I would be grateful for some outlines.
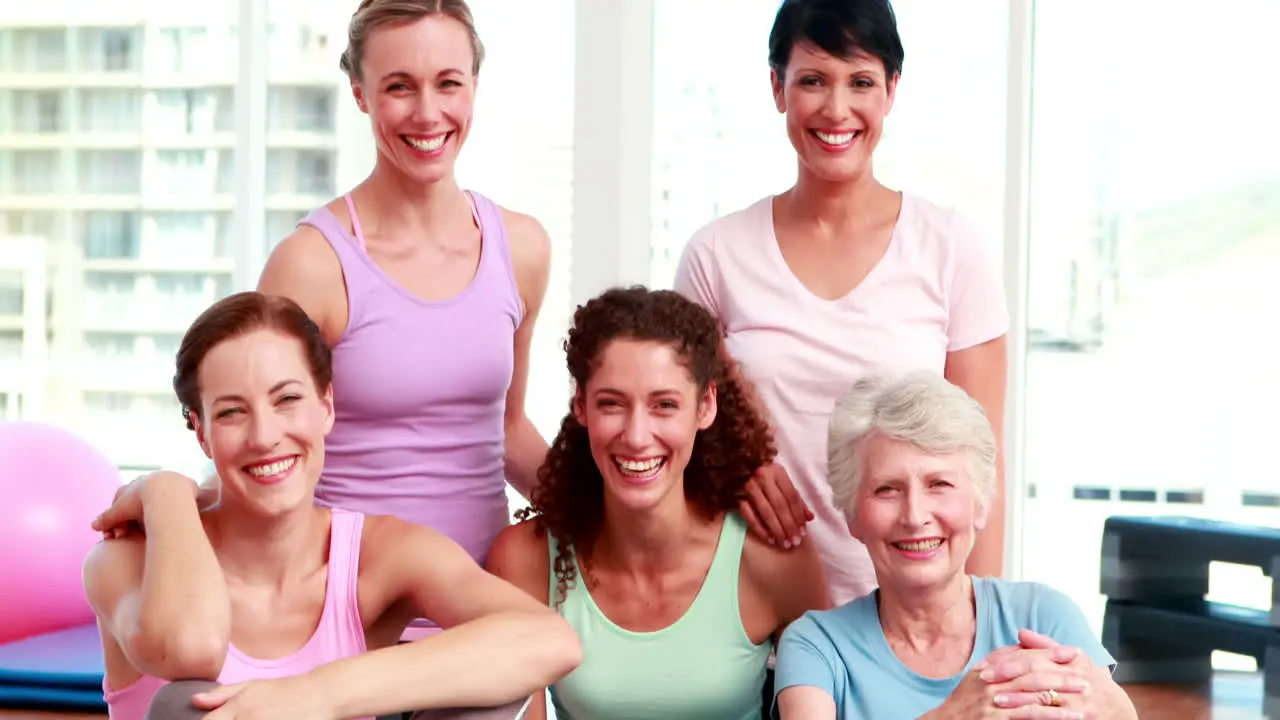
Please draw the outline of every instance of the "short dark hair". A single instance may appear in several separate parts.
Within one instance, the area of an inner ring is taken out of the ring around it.
[[[860,51],[879,59],[883,64],[887,80],[901,73],[904,57],[904,51],[898,31],[895,14],[889,0],[784,0],[778,10],[769,38],[769,65],[778,75],[783,76],[796,44],[808,43],[833,56],[848,60]]]

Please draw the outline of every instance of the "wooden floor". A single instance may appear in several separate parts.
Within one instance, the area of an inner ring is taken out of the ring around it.
[[[1126,687],[1137,708],[1141,720],[1266,720],[1261,712],[1262,692],[1261,676],[1257,674],[1237,674],[1223,673],[1214,680],[1212,687],[1198,688],[1145,685],[1134,685]],[[0,720],[103,720],[106,715],[92,714],[73,714],[27,711],[0,710]]]

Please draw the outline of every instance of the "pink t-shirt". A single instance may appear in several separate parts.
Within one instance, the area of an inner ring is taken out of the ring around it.
[[[900,215],[885,256],[851,293],[832,302],[815,296],[793,275],[782,254],[774,232],[772,196],[716,220],[699,230],[687,244],[676,274],[675,289],[712,310],[726,326],[728,351],[738,360],[770,414],[779,449],[779,460],[816,516],[807,529],[822,558],[834,604],[841,604],[871,591],[877,585],[866,548],[849,535],[843,515],[835,508],[826,479],[827,427],[834,403],[858,378],[875,371],[904,372],[921,368],[943,373],[947,354],[997,338],[1007,332],[1009,321],[999,262],[993,245],[986,243],[975,225],[957,213],[904,192]]]
[[[330,544],[324,605],[318,625],[313,635],[304,646],[292,654],[277,659],[263,659],[250,657],[231,645],[217,682],[224,685],[252,680],[284,678],[304,674],[324,664],[361,654],[366,651],[364,628],[359,612],[358,595],[359,560],[364,518],[363,514],[333,508],[331,517]],[[104,679],[104,694],[110,720],[143,720],[153,697],[168,681],[144,675],[123,688],[111,689]]]

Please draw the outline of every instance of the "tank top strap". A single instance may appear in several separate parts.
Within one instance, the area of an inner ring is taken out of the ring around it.
[[[689,611],[691,625],[695,627],[707,624],[713,626],[728,621],[741,629],[741,618],[739,593],[741,560],[747,533],[747,526],[744,519],[736,512],[725,512],[718,544],[701,591]]]
[[[362,229],[351,193],[348,192],[344,194],[344,200],[347,207],[352,227],[354,238],[362,252],[367,253],[367,244]]]
[[[472,203],[473,214],[482,234],[482,245],[480,265],[475,282],[494,280],[493,290],[509,300],[514,306],[518,325],[523,318],[525,309],[520,295],[513,264],[508,230],[500,207],[482,194],[470,190],[466,192]]]
[[[339,624],[341,633],[348,636],[363,635],[364,629],[359,610],[358,588],[360,551],[365,514],[333,508],[331,512],[330,544],[324,615]]]

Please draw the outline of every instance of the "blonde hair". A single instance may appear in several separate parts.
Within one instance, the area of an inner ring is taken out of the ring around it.
[[[348,45],[340,60],[340,68],[352,79],[361,80],[366,43],[370,35],[379,28],[407,24],[432,15],[445,15],[462,24],[469,34],[473,52],[472,73],[478,74],[484,55],[484,48],[476,29],[472,13],[465,0],[362,0],[350,21],[348,31]]]
[[[836,402],[830,421],[828,435],[828,481],[832,489],[834,504],[848,518],[852,519],[865,464],[864,449],[866,439],[875,434],[910,443],[927,453],[938,455],[960,453],[966,456],[969,474],[982,503],[988,505],[996,497],[997,451],[995,435],[983,407],[964,391],[934,372],[914,371],[898,377],[874,376],[861,379]]]

